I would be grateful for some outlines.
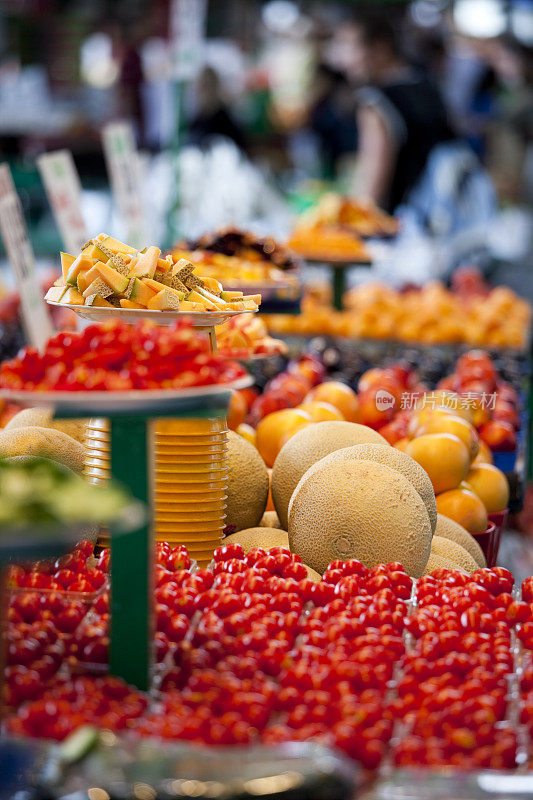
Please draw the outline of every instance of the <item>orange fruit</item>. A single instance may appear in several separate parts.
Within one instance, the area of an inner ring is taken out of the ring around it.
[[[472,463],[473,465],[481,463],[488,464],[493,464],[493,457],[492,452],[486,443],[481,439],[479,441],[479,449],[478,453],[476,457]]]
[[[444,492],[436,496],[437,512],[455,521],[473,534],[482,532],[486,530],[488,522],[487,511],[481,499],[473,492],[466,489],[456,488]]]
[[[270,413],[262,419],[256,429],[256,447],[267,466],[272,467],[279,451],[283,445],[296,431],[312,422],[311,416],[306,412],[296,408],[292,409],[284,409]]]
[[[332,421],[343,421],[344,418],[340,410],[331,404],[323,401],[312,401],[306,402],[297,407],[311,415],[313,422]]]
[[[233,391],[231,397],[227,417],[227,425],[229,429],[236,430],[239,425],[243,423],[247,412],[247,406],[245,398],[237,391]]]
[[[275,507],[273,501],[271,488],[272,474],[272,469],[268,469],[269,481],[269,489],[266,508],[265,509],[265,513],[268,511],[275,511]]]
[[[475,458],[479,450],[479,437],[472,425],[462,418],[449,414],[444,411],[436,411],[417,427],[416,436],[433,433],[449,433],[458,437],[467,447],[471,461]]]
[[[470,465],[469,451],[463,441],[453,434],[445,433],[431,433],[412,439],[405,448],[405,452],[421,465],[428,474],[436,494],[456,487],[467,475]]]
[[[407,447],[410,441],[408,438],[404,437],[399,440],[392,445],[403,452],[407,452]]]
[[[486,509],[489,514],[502,511],[508,507],[509,497],[509,485],[506,477],[504,473],[496,467],[491,464],[478,463],[480,464],[473,464],[466,478],[473,491],[482,501]]]
[[[235,432],[243,438],[250,442],[251,444],[255,446],[256,440],[256,433],[253,427],[245,423],[241,423],[237,428]]]
[[[444,411],[455,416],[459,416],[472,424],[472,413],[466,402],[458,393],[449,390],[442,389],[428,392],[417,402],[416,408],[417,414],[427,409],[428,413],[435,410]]]
[[[328,403],[332,405],[340,411],[345,421],[357,422],[359,405],[357,395],[350,387],[343,383],[338,381],[327,381],[315,387],[309,392],[304,401],[306,403],[313,401],[320,401]]]

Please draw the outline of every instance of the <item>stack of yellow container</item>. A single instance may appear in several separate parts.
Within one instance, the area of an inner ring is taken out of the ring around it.
[[[211,560],[214,549],[220,545],[223,536],[228,467],[227,427],[225,418],[157,420],[155,430],[153,448],[155,464],[153,487],[153,523],[156,540],[186,545],[192,558],[201,566],[207,565]],[[90,419],[86,431],[86,443],[87,451],[85,475],[91,483],[105,482],[110,474],[109,422],[102,419]],[[99,541],[105,547],[110,541],[105,531]]]

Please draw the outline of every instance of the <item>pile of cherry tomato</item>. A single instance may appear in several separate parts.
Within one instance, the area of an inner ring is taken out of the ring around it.
[[[320,583],[310,580],[300,558],[283,547],[253,550],[246,555],[238,543],[217,549],[212,568],[189,572],[190,560],[185,549],[158,542],[155,550],[156,674],[157,702],[149,699],[117,679],[87,671],[106,668],[109,618],[108,577],[110,554],[106,549],[95,560],[90,543],[83,542],[69,555],[47,568],[43,563],[30,571],[12,568],[8,580],[17,587],[10,597],[5,702],[11,709],[7,729],[19,735],[61,739],[83,722],[141,735],[213,745],[268,743],[313,739],[338,748],[368,769],[377,769],[388,752],[397,766],[513,769],[520,758],[520,738],[533,732],[533,622],[533,578],[525,581],[518,601],[511,573],[501,568],[478,570],[471,577],[457,571],[439,570],[414,584],[400,563],[381,564],[370,570],[356,560],[332,562]],[[523,669],[516,684],[519,697],[511,696],[517,641],[521,642]],[[88,602],[73,599],[72,585],[92,588]]]
[[[183,321],[168,327],[157,326],[147,321],[131,326],[116,320],[97,325],[90,325],[82,333],[60,332],[49,340],[43,353],[29,347],[23,349],[15,359],[3,362],[0,368],[0,389],[39,391],[53,390],[62,391],[117,391],[161,389],[182,389],[198,386],[233,382],[247,373],[240,365],[210,353],[207,339]]]

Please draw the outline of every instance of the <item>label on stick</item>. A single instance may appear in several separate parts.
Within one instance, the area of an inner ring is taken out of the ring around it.
[[[146,222],[142,199],[143,189],[142,170],[139,156],[136,146],[133,128],[130,122],[125,121],[109,124],[103,128],[103,147],[108,170],[110,176],[113,194],[126,228],[126,241],[134,247],[140,249],[146,246]]]
[[[38,158],[37,162],[47,195],[50,203],[67,252],[76,255],[80,251],[83,244],[90,238],[81,210],[81,185],[71,152],[67,150],[61,150],[44,154]]]
[[[203,48],[206,11],[206,0],[172,0],[170,11],[170,30],[172,46],[172,54],[174,77],[178,80],[189,80],[195,77],[202,63],[204,56]]]
[[[22,319],[29,342],[35,347],[42,349],[53,332],[52,325],[35,272],[35,261],[32,247],[29,240],[20,202],[8,164],[4,163],[0,165],[0,231],[10,263],[14,271],[21,300]]]

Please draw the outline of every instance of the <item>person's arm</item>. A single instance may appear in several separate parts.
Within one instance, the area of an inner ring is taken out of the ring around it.
[[[392,177],[397,157],[397,146],[390,130],[380,113],[373,106],[361,106],[357,113],[357,122],[359,138],[358,157],[353,189],[356,196],[373,199],[378,205],[384,203],[388,196]]]

